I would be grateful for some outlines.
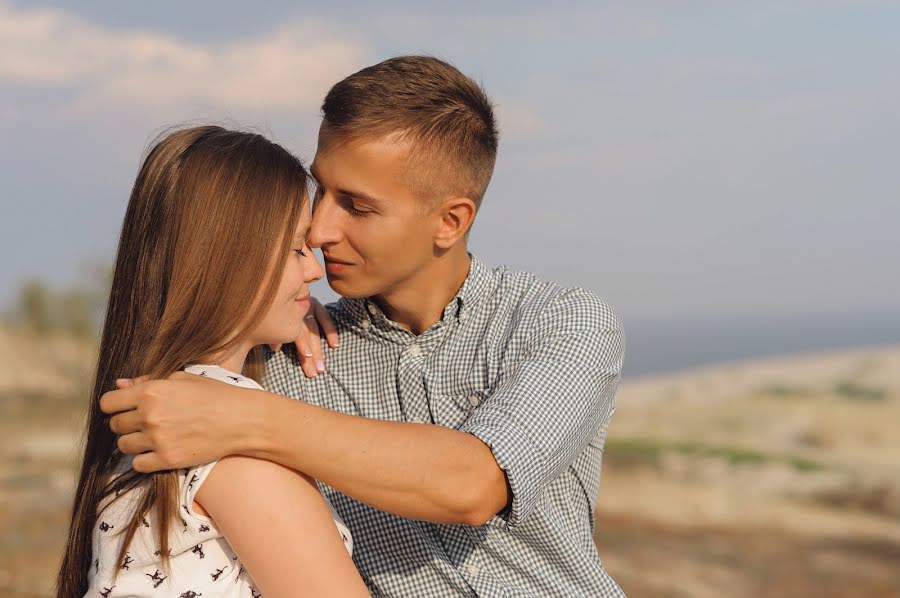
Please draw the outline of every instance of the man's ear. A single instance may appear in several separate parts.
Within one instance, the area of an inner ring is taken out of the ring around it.
[[[435,245],[442,249],[449,249],[461,238],[465,236],[471,226],[477,211],[476,205],[470,198],[451,198],[444,201],[439,209],[440,221],[435,239]]]

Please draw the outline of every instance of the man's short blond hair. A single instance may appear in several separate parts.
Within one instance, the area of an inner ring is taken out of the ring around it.
[[[430,201],[441,201],[449,197],[467,197],[479,206],[490,181],[496,158],[499,137],[491,101],[479,84],[445,61],[429,56],[402,56],[389,59],[356,72],[334,85],[322,103],[323,127],[327,127],[330,138],[341,141],[378,140],[391,137],[410,143],[408,167],[404,175],[417,193]]]

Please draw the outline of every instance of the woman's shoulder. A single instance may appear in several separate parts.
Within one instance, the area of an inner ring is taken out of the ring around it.
[[[233,372],[220,366],[214,365],[189,365],[184,368],[185,372],[209,378],[230,384],[247,388],[262,389],[259,383],[249,377],[239,373]]]

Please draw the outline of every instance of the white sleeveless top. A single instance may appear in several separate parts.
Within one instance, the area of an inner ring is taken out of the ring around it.
[[[114,580],[115,568],[123,537],[118,532],[124,530],[130,522],[140,496],[140,489],[131,490],[122,495],[99,515],[93,535],[93,558],[89,573],[89,587],[85,597],[96,598],[136,597],[173,598],[260,598],[261,594],[222,534],[217,530],[212,520],[193,509],[194,497],[216,463],[211,463],[179,471],[179,520],[170,525],[170,554],[168,571],[163,567],[156,544],[157,528],[154,513],[148,514],[137,531],[128,549],[124,563]],[[254,380],[217,366],[197,366],[188,366],[184,371],[247,388],[262,389]],[[349,531],[332,507],[328,504],[348,552],[352,553],[352,539]],[[123,459],[117,471],[123,473],[131,468],[131,457]]]

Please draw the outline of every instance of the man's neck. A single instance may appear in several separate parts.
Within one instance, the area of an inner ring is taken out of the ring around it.
[[[462,250],[444,256],[436,261],[431,268],[403,284],[401,288],[372,298],[388,318],[416,335],[421,334],[440,321],[445,307],[458,292],[467,278],[471,264],[471,258],[463,247]]]

